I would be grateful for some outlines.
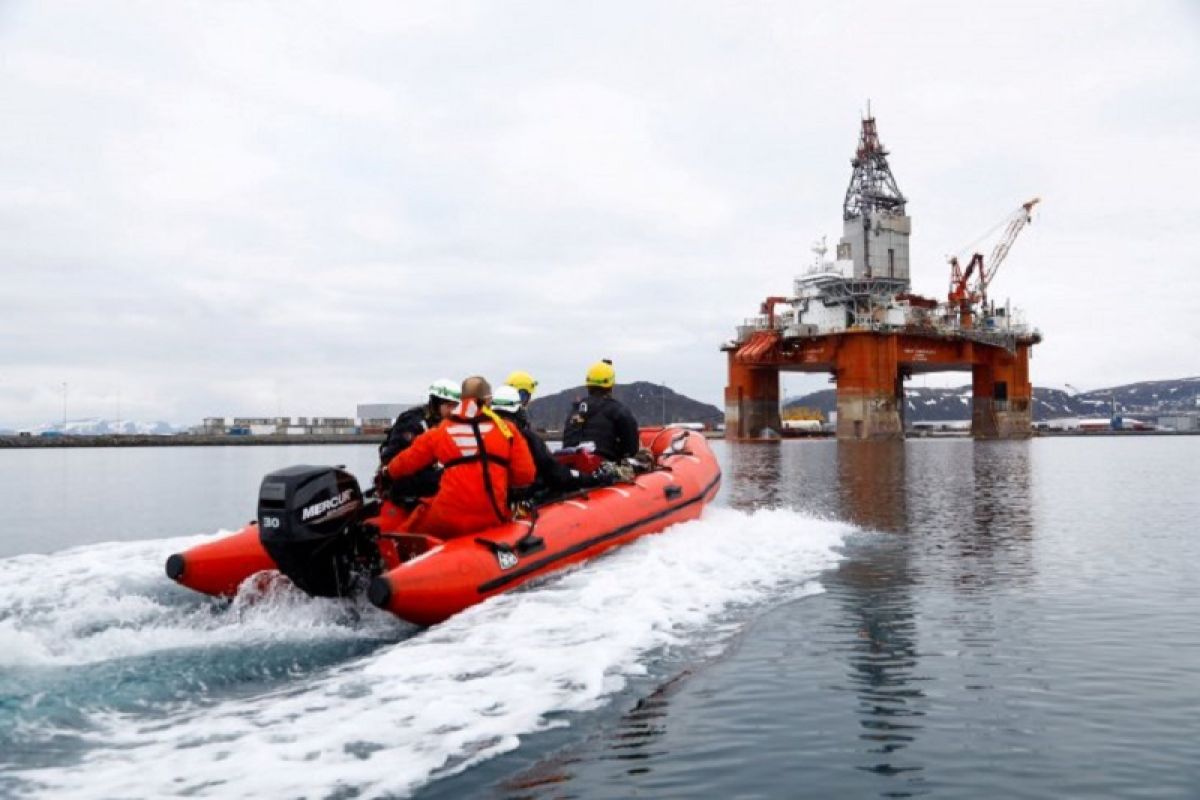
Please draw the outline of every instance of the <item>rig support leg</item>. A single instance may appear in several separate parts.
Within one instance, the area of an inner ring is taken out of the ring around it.
[[[972,435],[978,439],[1014,439],[1027,438],[1032,435],[1032,387],[1029,377],[1029,345],[1018,345],[1014,354],[999,348],[976,348],[977,359],[972,368],[973,382]]]
[[[900,409],[903,393],[899,370],[897,336],[862,333],[845,335],[836,357],[837,401],[837,439],[904,439],[904,433]]]
[[[781,429],[779,409],[779,371],[777,367],[751,367],[737,361],[734,352],[729,352],[728,384],[725,390],[726,438],[736,440],[768,438],[777,438]]]

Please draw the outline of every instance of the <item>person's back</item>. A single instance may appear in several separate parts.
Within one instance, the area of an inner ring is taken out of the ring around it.
[[[440,489],[428,506],[418,510],[410,524],[409,529],[447,538],[485,529],[509,520],[507,497],[508,489],[526,486],[534,480],[535,469],[528,445],[518,432],[485,407],[491,388],[481,379],[469,379],[463,385],[463,400],[448,420],[416,439],[409,448],[396,456],[388,465],[388,473],[394,478],[401,478],[438,461],[443,467]]]
[[[587,374],[586,381],[589,396],[576,404],[564,425],[563,447],[592,446],[596,454],[607,460],[615,461],[634,456],[639,448],[638,424],[631,411],[611,394],[615,381],[615,371],[607,360],[594,364]]]

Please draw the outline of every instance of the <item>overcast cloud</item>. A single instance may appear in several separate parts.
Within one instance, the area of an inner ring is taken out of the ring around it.
[[[1012,298],[1045,333],[1032,364],[1034,383],[1086,387],[1200,374],[1200,263],[1200,10],[1189,3],[814,4],[609,3],[0,3],[0,266],[0,428],[57,419],[66,381],[70,416],[126,416],[189,423],[207,415],[352,415],[357,402],[416,399],[434,377],[528,369],[551,391],[579,383],[589,362],[611,356],[622,380],[658,380],[699,399],[719,404],[726,371],[720,345],[767,294],[786,293],[821,234],[835,242],[860,112],[869,96],[912,218],[914,290],[944,296],[948,272],[944,260],[1033,194],[1045,201],[995,281],[993,296]]]

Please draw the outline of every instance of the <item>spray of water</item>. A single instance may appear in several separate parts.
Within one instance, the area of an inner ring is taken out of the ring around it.
[[[49,556],[26,556],[0,561],[0,702],[10,745],[69,740],[71,747],[55,759],[13,758],[7,766],[16,780],[10,791],[67,797],[192,795],[218,797],[321,796],[351,788],[367,796],[408,793],[429,781],[517,747],[521,737],[563,722],[563,713],[593,710],[672,650],[717,651],[755,610],[820,590],[816,577],[835,563],[848,526],[782,509],[748,513],[710,508],[702,519],[644,539],[567,573],[482,604],[423,632],[362,604],[308,598],[284,587],[241,596],[230,606],[201,599],[161,577],[162,556],[193,542],[183,540],[95,545]],[[41,687],[16,677],[40,674]]]

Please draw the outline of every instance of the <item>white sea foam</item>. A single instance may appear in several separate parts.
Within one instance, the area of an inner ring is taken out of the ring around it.
[[[780,510],[749,513],[710,508],[702,519],[640,541],[533,588],[497,597],[425,632],[284,688],[250,698],[182,709],[165,724],[144,725],[133,715],[95,714],[84,763],[77,768],[21,771],[32,791],[59,797],[198,795],[216,797],[324,797],[339,787],[354,787],[367,796],[407,793],[428,781],[517,747],[520,737],[555,724],[558,713],[591,710],[645,669],[653,654],[677,645],[718,647],[752,608],[820,591],[814,576],[835,563],[848,526]],[[171,646],[205,646],[239,636],[251,645],[272,621],[295,633],[305,619],[318,628],[332,625],[311,601],[300,612],[268,611],[246,631],[238,624],[207,622],[192,632],[176,622],[179,610],[155,611],[152,600],[121,601],[119,586],[141,585],[152,570],[142,562],[153,552],[157,572],[162,560],[161,543],[84,548],[71,554],[109,563],[89,575],[99,581],[93,591],[59,598],[40,613],[68,635],[93,614],[132,615],[132,639],[109,641],[102,646],[57,644],[26,628],[16,633],[39,644],[33,658],[84,660],[137,650],[136,638],[156,638],[166,629],[177,639]],[[38,572],[60,569],[52,564],[13,558]],[[67,610],[71,603],[112,605],[105,611]],[[20,587],[5,586],[2,609]],[[379,611],[373,624],[394,624]],[[11,568],[0,566],[0,586]]]
[[[219,610],[209,603],[196,602],[197,595],[169,583],[162,571],[166,556],[212,538],[203,536],[169,540],[106,543],[76,548],[51,555],[28,555],[0,560],[0,668],[19,666],[73,666],[147,655],[156,651],[230,644],[360,635],[359,627],[345,624],[345,603],[311,599],[294,590],[275,591],[268,597],[240,596],[230,611]]]

